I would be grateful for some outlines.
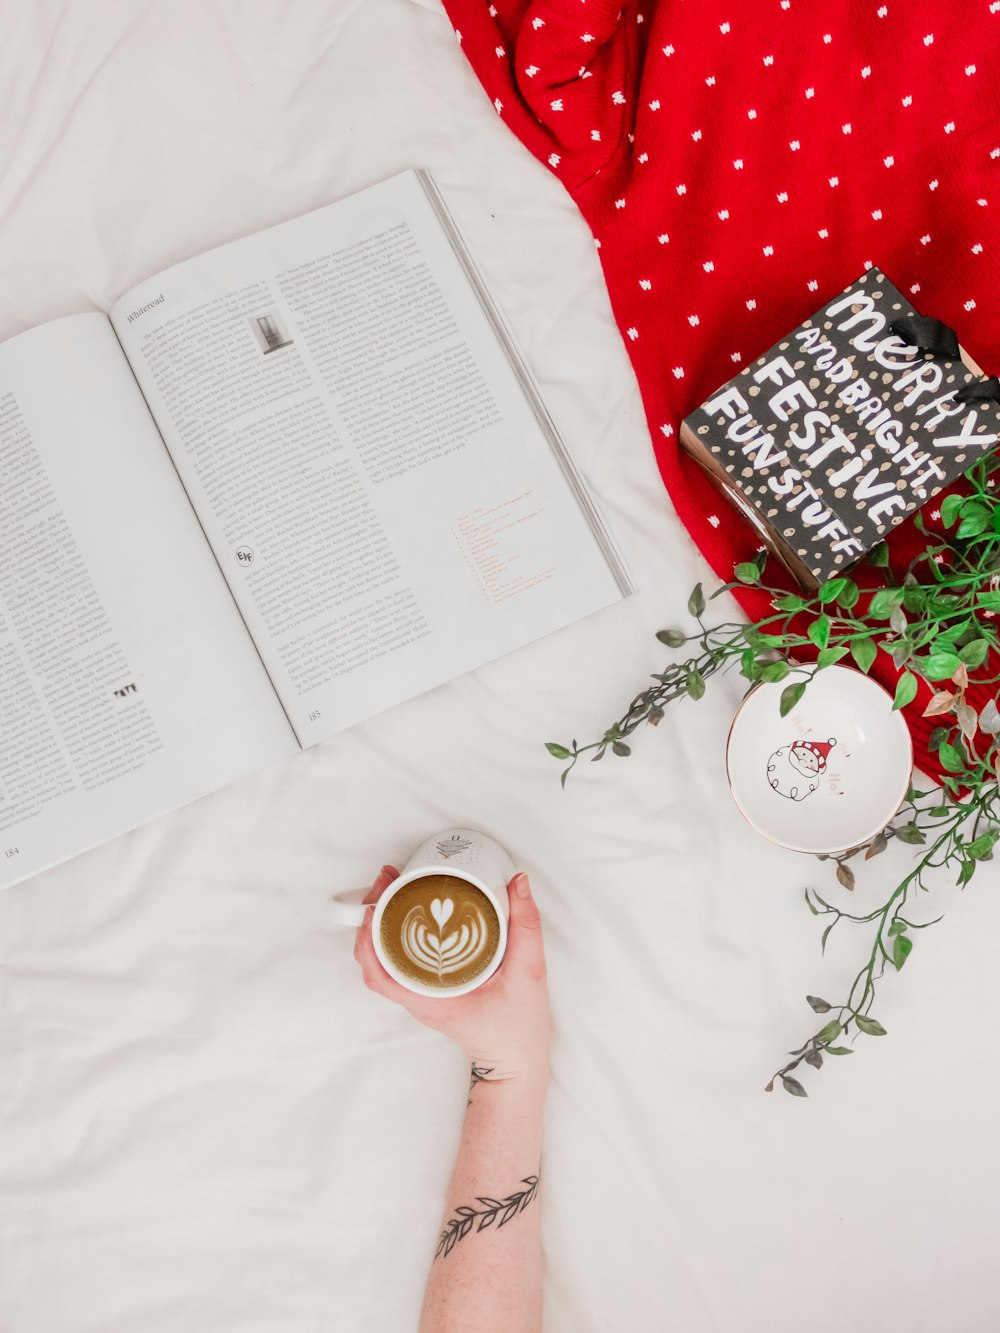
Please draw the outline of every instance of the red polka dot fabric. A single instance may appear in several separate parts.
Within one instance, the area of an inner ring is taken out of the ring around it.
[[[719,385],[874,264],[924,312],[947,322],[987,374],[1000,369],[1000,338],[995,311],[1000,249],[994,233],[1000,165],[997,69],[1000,1],[848,0],[825,6],[813,0],[533,0],[443,0],[459,41],[500,117],[567,188],[593,232],[617,321],[637,376],[662,477],[681,519],[721,579],[756,551],[757,539],[677,445],[679,422]],[[908,522],[890,538],[895,563],[904,565],[923,541]],[[931,727],[909,709],[918,762],[928,773],[939,771],[926,746]],[[767,609],[760,593],[740,597],[750,616]],[[875,672],[892,687],[893,663],[882,653]]]

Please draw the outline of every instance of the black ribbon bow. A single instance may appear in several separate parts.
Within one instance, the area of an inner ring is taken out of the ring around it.
[[[890,331],[923,352],[930,353],[935,360],[960,361],[961,357],[959,342],[955,331],[941,321],[931,317],[913,315],[895,320],[890,325]],[[955,395],[957,402],[967,403],[992,401],[1000,404],[1000,379],[992,375],[965,385]]]

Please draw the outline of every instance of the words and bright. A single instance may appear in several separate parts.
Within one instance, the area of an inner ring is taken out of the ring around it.
[[[783,355],[776,355],[751,375],[755,384],[777,389],[765,401],[772,418],[770,428],[754,415],[740,388],[732,383],[701,407],[706,414],[728,418],[726,436],[747,459],[785,510],[799,510],[799,520],[818,537],[827,539],[832,551],[862,554],[868,545],[853,534],[809,478],[823,465],[822,487],[850,494],[856,508],[881,531],[916,504],[897,483],[905,477],[908,491],[921,503],[949,479],[937,461],[945,451],[984,450],[1000,437],[982,430],[977,406],[955,401],[959,386],[942,393],[947,366],[925,359],[919,348],[886,331],[886,319],[867,293],[849,292],[822,312],[821,320],[847,314],[835,327],[842,333],[858,330],[848,341],[856,349],[891,375],[886,396],[875,393],[869,379],[816,327],[801,327],[791,336],[829,385],[826,400],[838,416],[846,415],[865,430],[849,435],[819,404],[815,395]],[[915,427],[909,431],[897,408],[911,409]],[[922,445],[919,431],[935,431]],[[884,469],[886,456],[895,466]]]

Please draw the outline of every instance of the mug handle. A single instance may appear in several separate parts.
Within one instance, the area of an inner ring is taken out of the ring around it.
[[[370,892],[370,887],[348,890],[333,895],[328,899],[329,918],[334,925],[356,928],[363,924],[368,907],[375,905],[361,901]]]

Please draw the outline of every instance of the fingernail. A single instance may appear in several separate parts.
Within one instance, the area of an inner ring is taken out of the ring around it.
[[[384,875],[390,874],[395,875],[395,868],[390,865],[383,865],[380,874]]]
[[[514,891],[518,896],[523,897],[527,896],[529,892],[529,886],[527,874],[520,872],[514,878],[512,884]]]

